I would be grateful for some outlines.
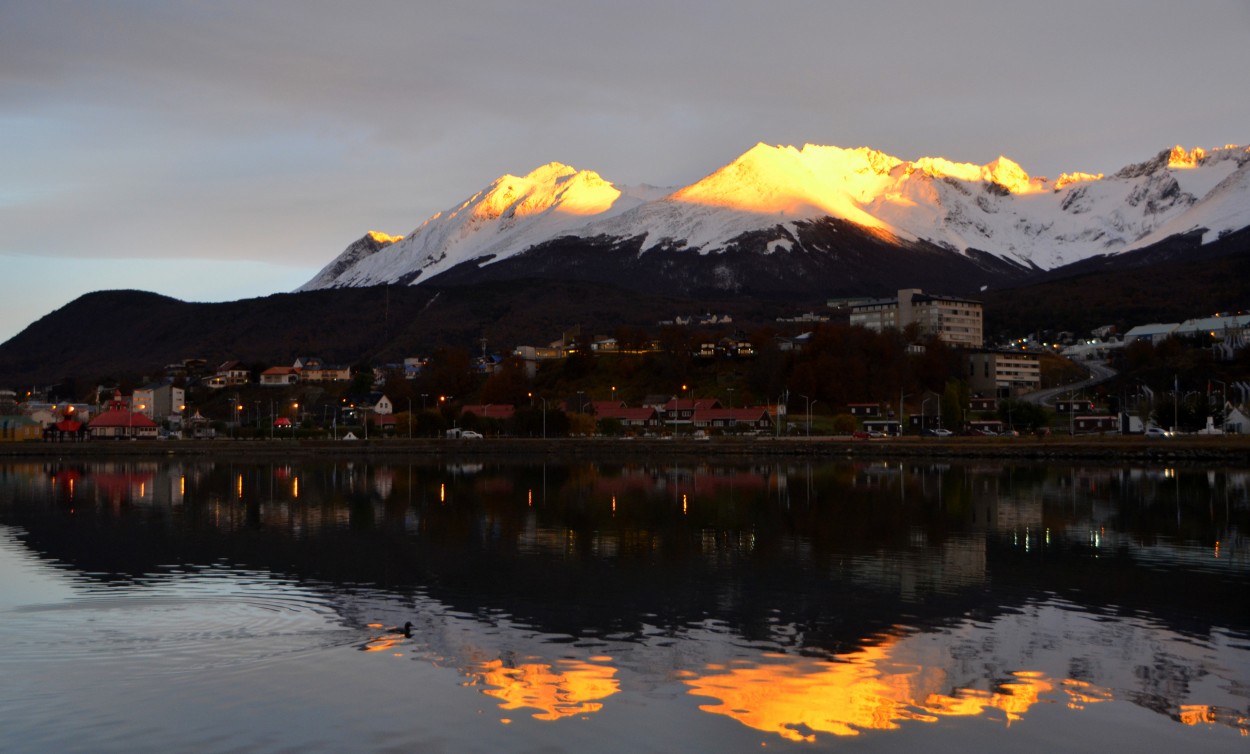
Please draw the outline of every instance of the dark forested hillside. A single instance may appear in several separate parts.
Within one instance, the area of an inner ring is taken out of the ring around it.
[[[512,281],[460,287],[384,287],[323,290],[220,303],[189,303],[142,291],[104,291],[86,295],[45,316],[0,347],[0,385],[15,386],[54,382],[68,375],[89,380],[107,376],[155,374],[165,365],[189,358],[206,358],[213,364],[235,359],[251,363],[289,364],[299,356],[316,355],[334,364],[398,360],[445,344],[476,349],[484,338],[492,350],[509,351],[518,344],[547,344],[577,325],[585,332],[613,334],[619,326],[653,328],[659,319],[705,312],[727,313],[745,325],[777,316],[778,307],[743,300],[715,303],[634,293],[599,284],[543,281]]]

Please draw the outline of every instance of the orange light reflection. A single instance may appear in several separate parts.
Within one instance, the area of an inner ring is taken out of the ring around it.
[[[1004,714],[1008,723],[1019,719],[1044,696],[1056,690],[1056,683],[1036,672],[1020,671],[994,690],[951,688],[946,673],[939,668],[902,662],[892,656],[897,640],[892,638],[835,661],[772,656],[754,664],[711,665],[706,676],[684,680],[693,695],[711,697],[719,702],[700,706],[704,711],[728,716],[747,726],[797,742],[814,742],[818,733],[852,737],[865,730],[892,730],[905,721],[935,722],[945,717],[980,716],[995,710]],[[1074,682],[1063,689],[1074,703],[1092,703],[1109,699],[1110,693]]]
[[[540,710],[532,715],[535,719],[550,721],[599,711],[604,706],[599,701],[619,692],[619,682],[616,678],[616,667],[575,660],[559,660],[554,665],[543,663],[525,663],[507,667],[502,660],[492,660],[481,664],[473,674],[479,682],[492,687],[483,689],[483,693],[501,699],[500,709],[509,710],[529,708]]]

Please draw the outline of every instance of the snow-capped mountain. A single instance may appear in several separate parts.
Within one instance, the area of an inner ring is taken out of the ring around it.
[[[1232,146],[1211,150],[1174,148],[1110,176],[1071,173],[1053,180],[1031,176],[1005,156],[983,166],[932,158],[907,161],[872,150],[806,145],[802,149],[757,145],[724,167],[694,184],[679,189],[616,186],[596,174],[552,162],[522,177],[506,175],[453,209],[438,213],[401,240],[373,232],[355,243],[299,290],[429,281],[436,276],[460,280],[549,273],[578,267],[588,277],[683,277],[673,270],[689,265],[688,285],[733,290],[748,288],[774,275],[773,287],[784,287],[786,274],[823,278],[807,282],[833,289],[854,287],[851,283],[890,285],[875,270],[948,269],[949,276],[973,284],[1056,267],[1092,257],[1144,248],[1181,234],[1201,231],[1204,243],[1250,225],[1250,149]]]

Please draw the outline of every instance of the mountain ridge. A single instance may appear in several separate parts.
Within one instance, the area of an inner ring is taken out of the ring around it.
[[[523,176],[504,175],[451,209],[435,214],[399,241],[365,249],[358,240],[298,290],[383,284],[423,284],[455,269],[456,280],[466,281],[471,266],[493,279],[500,273],[485,270],[508,259],[514,275],[529,276],[524,258],[540,259],[553,242],[567,249],[570,239],[580,239],[591,261],[603,248],[635,247],[639,258],[654,252],[723,255],[722,269],[738,266],[733,253],[784,254],[800,249],[802,230],[831,217],[856,228],[861,238],[874,237],[902,250],[919,246],[946,249],[953,265],[974,251],[997,258],[1009,268],[1049,270],[1094,256],[1129,251],[1202,229],[1205,242],[1250,225],[1250,149],[1232,145],[1212,150],[1173,147],[1112,174],[1065,173],[1055,180],[1032,176],[1004,155],[983,166],[931,157],[908,161],[868,148],[769,146],[761,142],[694,184],[673,189],[617,186],[594,172],[551,162]],[[660,283],[653,270],[626,283],[640,289]],[[826,285],[838,277],[835,265],[808,264],[806,272],[822,268]],[[748,258],[732,278],[749,278],[756,261]],[[927,280],[894,280],[883,285],[929,285]]]

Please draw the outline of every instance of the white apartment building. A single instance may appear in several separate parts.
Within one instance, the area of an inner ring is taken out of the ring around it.
[[[921,289],[901,289],[896,298],[867,300],[851,304],[850,324],[862,326],[877,331],[893,328],[902,330],[913,324],[917,325],[921,333],[934,336],[950,344],[970,348],[980,348],[983,344],[982,306],[980,302],[951,296],[925,294]]]

